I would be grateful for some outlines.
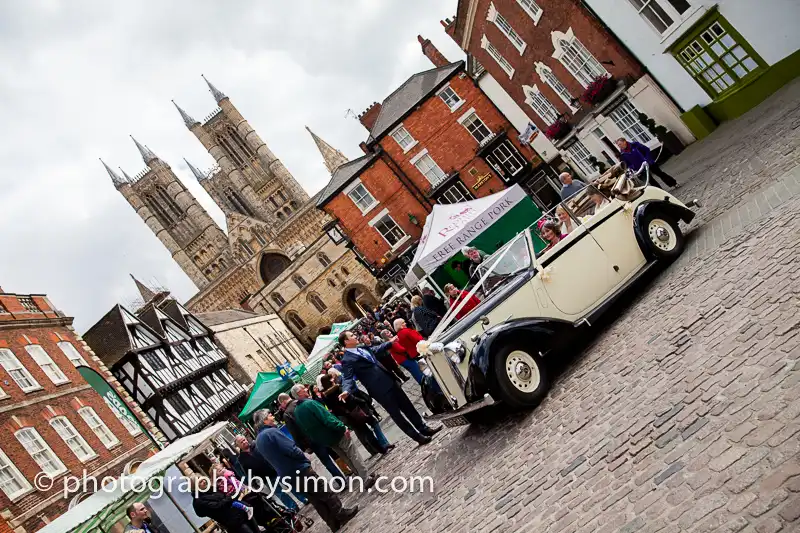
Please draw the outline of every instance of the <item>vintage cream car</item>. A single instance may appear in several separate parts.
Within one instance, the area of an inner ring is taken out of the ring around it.
[[[458,320],[451,318],[459,309],[451,310],[428,341],[423,341],[419,347],[449,405],[429,405],[436,418],[448,425],[459,425],[483,418],[477,411],[499,401],[513,408],[536,406],[549,390],[549,376],[542,359],[568,353],[578,328],[590,327],[604,310],[638,278],[659,262],[676,258],[684,249],[684,237],[678,222],[690,223],[694,216],[690,206],[697,205],[696,201],[685,204],[664,190],[652,186],[632,187],[630,181],[621,180],[609,198],[592,185],[577,193],[548,215],[517,236],[481,264],[481,277],[470,291],[482,299],[478,306]],[[546,247],[539,230],[549,216],[554,223],[558,215],[572,224],[560,227],[566,235],[556,243]]]

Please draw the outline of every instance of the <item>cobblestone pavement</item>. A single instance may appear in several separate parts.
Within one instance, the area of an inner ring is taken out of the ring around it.
[[[690,146],[681,154],[665,163],[664,169],[675,177],[681,185],[677,192],[678,196],[686,199],[699,198],[704,205],[693,225],[697,226],[722,214],[735,206],[745,196],[775,180],[788,170],[800,164],[800,77],[758,106],[736,120],[722,125],[708,137]]]
[[[798,149],[800,82],[795,82],[739,121],[727,125],[671,162],[667,168],[685,183],[678,193],[685,198],[698,197],[705,203],[698,217],[707,222],[691,234],[688,251],[617,313],[578,358],[568,363],[546,399],[535,411],[504,416],[493,425],[447,429],[421,449],[407,439],[399,439],[397,449],[371,467],[385,476],[433,476],[434,493],[366,494],[346,498],[363,509],[344,532],[550,532],[609,533],[733,532],[760,533],[800,531],[800,195],[800,153]],[[327,531],[320,522],[311,531]]]

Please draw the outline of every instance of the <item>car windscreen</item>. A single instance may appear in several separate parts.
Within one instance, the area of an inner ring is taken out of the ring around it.
[[[524,232],[519,234],[507,244],[492,255],[484,260],[478,268],[478,276],[479,294],[485,298],[497,290],[508,280],[518,273],[529,269],[531,265],[531,258],[529,246]]]

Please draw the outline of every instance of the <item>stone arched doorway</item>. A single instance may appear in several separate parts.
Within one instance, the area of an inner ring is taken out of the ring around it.
[[[264,285],[268,285],[277,278],[290,266],[291,262],[287,256],[279,252],[267,252],[261,258],[259,268],[260,274]]]
[[[360,318],[364,316],[370,311],[379,305],[379,301],[375,297],[366,287],[360,284],[355,284],[347,287],[343,292],[343,302],[345,307],[354,318]]]

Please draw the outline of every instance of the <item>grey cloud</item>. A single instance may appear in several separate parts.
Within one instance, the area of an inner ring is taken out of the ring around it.
[[[350,157],[359,156],[358,144],[367,133],[354,118],[344,118],[347,108],[359,113],[373,101],[382,99],[410,74],[429,67],[416,42],[417,32],[429,37],[453,60],[461,57],[437,21],[455,11],[455,2],[354,0],[311,0],[288,2],[253,0],[225,3],[209,0],[118,2],[75,0],[68,2],[0,2],[0,119],[3,125],[0,152],[0,247],[5,253],[0,265],[0,287],[15,292],[47,292],[58,306],[75,317],[79,331],[89,326],[117,301],[130,302],[137,296],[127,273],[168,287],[180,298],[187,299],[197,290],[114,188],[97,157],[133,175],[145,167],[128,135],[132,133],[172,166],[178,176],[222,226],[223,216],[183,163],[183,156],[204,169],[214,162],[186,128],[169,100],[174,99],[195,118],[202,119],[216,107],[199,75],[204,72],[230,98],[303,185],[313,194],[329,180],[314,144],[302,126],[307,125]]]

